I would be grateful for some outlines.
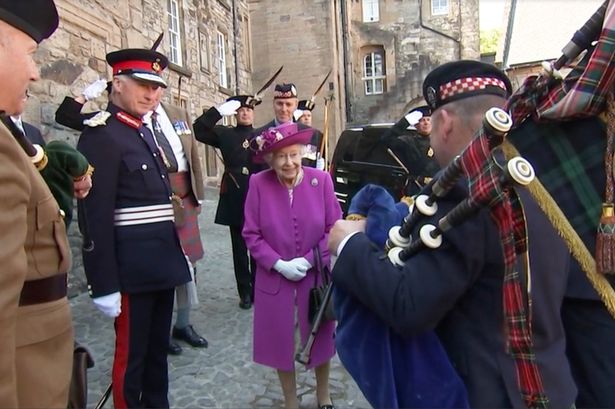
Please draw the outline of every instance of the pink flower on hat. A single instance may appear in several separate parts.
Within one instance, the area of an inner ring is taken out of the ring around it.
[[[281,141],[284,137],[277,129],[273,128],[269,128],[255,138],[255,141],[257,145],[257,151],[262,151],[267,149],[276,142]]]

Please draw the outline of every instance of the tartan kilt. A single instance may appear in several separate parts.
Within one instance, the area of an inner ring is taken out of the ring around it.
[[[200,206],[192,193],[191,182],[191,177],[189,172],[177,172],[169,174],[171,186],[174,194],[182,198],[184,209],[184,217],[185,223],[181,226],[176,226],[181,245],[185,253],[193,264],[203,257],[204,253],[198,223],[198,215],[200,212]]]

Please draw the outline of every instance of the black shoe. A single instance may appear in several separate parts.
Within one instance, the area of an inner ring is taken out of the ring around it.
[[[239,303],[239,308],[246,310],[250,309],[252,306],[252,301],[250,297],[248,296],[244,297],[242,297]]]
[[[180,345],[179,345],[175,342],[171,340],[169,340],[168,350],[167,351],[169,355],[179,355],[182,353],[182,349]]]
[[[208,348],[208,341],[197,333],[193,328],[191,324],[182,329],[173,328],[172,335],[173,338],[182,340],[194,347],[201,348]]]

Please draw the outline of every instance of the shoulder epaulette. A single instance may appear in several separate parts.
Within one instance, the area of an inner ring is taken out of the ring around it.
[[[109,112],[105,111],[101,111],[97,113],[97,114],[90,118],[83,121],[83,124],[90,127],[95,127],[103,125],[106,125],[106,121],[111,115]]]
[[[140,128],[142,125],[142,121],[125,112],[121,111],[120,111],[116,113],[116,118],[121,122],[127,125],[136,129]]]

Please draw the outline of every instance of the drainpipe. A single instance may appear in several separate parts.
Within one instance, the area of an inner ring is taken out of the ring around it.
[[[237,16],[236,7],[236,0],[232,0],[232,9],[233,31],[233,56],[235,68],[235,95],[240,95],[239,78],[239,64],[237,52],[238,34]]]
[[[346,124],[353,121],[351,109],[350,91],[351,87],[350,78],[351,73],[352,73],[348,57],[350,53],[349,50],[348,28],[347,9],[346,0],[340,0],[342,33],[342,48],[344,72],[344,84],[345,106]]]
[[[515,17],[516,8],[517,2],[516,0],[512,0],[508,18],[508,22],[506,31],[505,35],[503,51],[502,66],[501,68],[504,70],[508,70],[510,68],[508,63],[508,59],[510,50],[510,45],[513,28]]]
[[[461,59],[461,45],[460,38],[456,38],[427,25],[423,21],[423,15],[422,11],[423,7],[423,0],[419,0],[419,18],[420,26],[425,29],[446,38],[451,40],[457,44],[458,54],[458,59]],[[461,34],[461,0],[457,0],[459,1],[459,29]]]

